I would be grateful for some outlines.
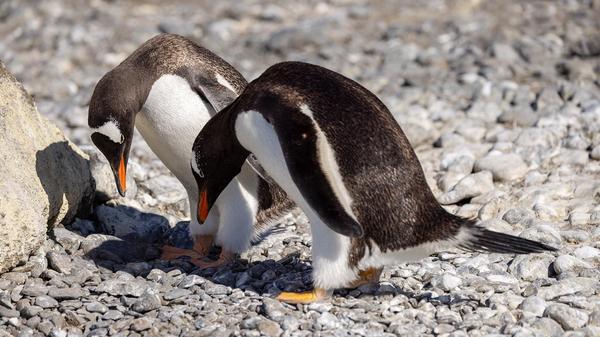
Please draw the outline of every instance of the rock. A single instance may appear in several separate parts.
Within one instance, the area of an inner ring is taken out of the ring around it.
[[[280,301],[275,300],[270,298],[264,298],[263,301],[262,310],[266,317],[277,322],[281,320],[286,317],[287,310],[283,307]]]
[[[170,301],[184,297],[188,297],[191,293],[192,292],[186,289],[176,288],[167,292],[163,297],[165,300]]]
[[[89,157],[90,169],[96,186],[95,197],[97,201],[102,202],[120,198],[116,185],[114,175],[110,166],[103,154],[94,146],[85,146],[81,148]],[[134,198],[137,193],[137,185],[132,174],[127,174],[127,184],[126,197],[130,198]],[[131,160],[128,165],[132,164]]]
[[[45,295],[40,296],[36,297],[35,301],[35,305],[45,309],[50,308],[54,308],[58,306],[58,302],[53,298],[49,296]]]
[[[119,263],[123,263],[129,261],[141,261],[154,259],[160,257],[160,251],[151,245],[143,242],[130,241],[126,241],[116,237],[108,235],[96,234],[91,234],[82,241],[81,248],[86,255],[93,258],[107,260]],[[127,258],[127,261],[122,260]]]
[[[319,328],[322,330],[328,330],[335,329],[340,327],[340,323],[337,317],[332,314],[328,312],[323,312],[322,314],[317,317],[316,322],[317,328]]]
[[[568,272],[577,272],[586,269],[593,268],[590,264],[570,255],[561,255],[556,258],[553,264],[553,268],[556,273],[560,274]]]
[[[439,197],[439,202],[444,205],[453,204],[463,200],[482,195],[491,191],[494,189],[492,174],[488,171],[483,171],[469,175],[462,179],[448,192]]]
[[[205,283],[206,281],[205,279],[197,275],[192,274],[184,277],[178,285],[179,288],[183,288],[186,289],[191,287],[195,285],[199,285]]]
[[[46,286],[38,285],[27,285],[22,289],[21,294],[25,296],[34,297],[35,297],[48,294],[48,289]]]
[[[521,232],[519,236],[528,239],[537,241],[558,247],[562,241],[562,238],[559,231],[558,231],[551,226],[546,224],[540,224],[532,227],[528,228]]]
[[[492,172],[494,179],[502,181],[509,181],[521,179],[524,177],[528,170],[527,166],[519,154],[510,153],[506,154],[500,153],[493,153],[493,152],[475,162],[475,171],[488,171]]]
[[[37,112],[32,99],[4,66],[0,63],[0,162],[4,163],[0,167],[0,241],[4,243],[0,248],[0,273],[14,266],[39,247],[45,238],[47,226],[52,227],[60,222],[69,223],[80,211],[88,213],[93,195],[93,184],[86,155],[63,136],[60,130]]]
[[[458,287],[462,284],[462,279],[454,275],[447,273],[444,274],[433,278],[431,282],[432,286],[439,288],[445,291],[450,291]]]
[[[563,336],[564,332],[560,324],[550,318],[544,317],[538,320],[532,324],[532,328],[539,332],[538,336],[559,337]]]
[[[79,249],[83,237],[64,228],[53,228],[51,232],[51,237],[63,247],[70,255]]]
[[[187,193],[185,189],[178,180],[174,177],[166,175],[162,175],[149,179],[143,183],[143,186],[149,190],[152,196],[162,203],[173,204],[187,199]]]
[[[257,325],[257,329],[264,335],[268,336],[269,337],[277,337],[281,335],[282,331],[279,325],[276,323],[270,320],[266,319],[260,321]]]
[[[561,280],[557,283],[547,287],[542,287],[538,289],[537,296],[538,296],[546,300],[551,300],[561,296],[575,294],[581,291],[592,289],[598,286],[599,282],[595,279],[583,277],[574,277],[572,278],[567,278]]]
[[[566,330],[572,330],[583,327],[587,323],[588,319],[588,314],[583,311],[572,308],[565,304],[557,303],[553,303],[548,306],[544,311],[544,315],[551,318],[557,322]]]
[[[2,306],[0,306],[0,317],[12,318],[13,317],[20,317],[20,312],[16,310],[9,309]]]
[[[502,112],[502,113],[498,118],[498,122],[525,127],[529,127],[534,125],[538,121],[539,117],[529,105],[517,105],[519,106],[512,107]]]
[[[518,53],[511,45],[504,43],[494,43],[491,48],[492,55],[497,59],[507,63],[511,63],[520,60],[520,57]]]
[[[121,238],[126,238],[133,237],[146,242],[157,242],[170,227],[168,220],[161,216],[151,213],[146,213],[130,208],[122,206],[120,207],[110,207],[105,205],[101,205],[95,208],[95,214],[104,233]]]
[[[549,254],[532,254],[530,255],[519,255],[512,261],[509,267],[509,272],[518,278],[525,281],[533,281],[542,278],[547,278],[549,274],[549,268],[555,258]]]
[[[532,296],[524,299],[519,308],[525,312],[528,312],[536,316],[540,317],[544,314],[546,307],[546,301],[543,299],[536,296]]]
[[[89,312],[95,313],[99,313],[103,314],[107,312],[108,311],[108,307],[105,305],[101,303],[97,302],[91,302],[86,305],[86,310]]]
[[[134,331],[139,332],[145,331],[151,328],[153,323],[153,319],[146,317],[141,317],[134,320],[133,321],[131,325],[131,329]]]
[[[146,291],[134,302],[132,306],[132,310],[141,313],[145,313],[157,309],[161,307],[161,300],[158,294],[153,291]]]
[[[535,215],[531,210],[523,208],[512,208],[507,211],[506,211],[502,217],[503,220],[512,225],[519,223],[524,220],[529,218],[533,218]]]
[[[600,160],[600,145],[596,145],[592,150],[590,154],[591,158],[596,160]]]
[[[120,319],[124,316],[123,315],[120,311],[116,310],[108,310],[102,317],[103,319],[110,320],[115,320],[115,321]]]
[[[576,257],[583,259],[592,259],[597,257],[600,256],[600,249],[588,246],[585,246],[578,248],[573,252]]]
[[[86,291],[81,288],[53,288],[48,291],[48,296],[60,301],[65,300],[69,300],[78,299],[86,295]]]
[[[212,296],[217,295],[226,295],[230,293],[231,293],[231,289],[228,287],[223,285],[217,284],[208,283],[207,282],[205,291],[207,292],[205,293]]]
[[[139,297],[148,289],[148,285],[144,281],[136,279],[119,278],[117,279],[111,279],[101,282],[96,289],[97,292],[102,292],[107,293],[114,296],[119,296],[123,295],[128,296]]]
[[[52,251],[47,253],[46,258],[47,258],[49,267],[58,272],[64,274],[70,274],[73,267],[70,257],[66,255],[57,253],[57,252]]]

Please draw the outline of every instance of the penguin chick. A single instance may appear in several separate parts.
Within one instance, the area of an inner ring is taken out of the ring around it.
[[[247,83],[240,73],[217,55],[178,35],[161,34],[144,43],[125,60],[101,79],[96,86],[90,101],[88,123],[92,131],[91,139],[108,160],[113,171],[118,191],[124,197],[126,189],[127,163],[135,126],[153,151],[184,186],[188,194],[191,214],[196,214],[198,192],[196,183],[190,170],[191,148],[198,133],[210,117],[230,103],[238,96]],[[226,186],[205,226],[200,227],[193,215],[189,228],[195,242],[192,251],[168,246],[163,247],[163,259],[173,259],[183,256],[191,256],[193,263],[201,267],[215,267],[227,262],[249,247],[251,238],[257,228],[269,223],[291,207],[289,200],[281,190],[266,183],[245,163],[239,175]],[[203,260],[213,242],[222,246],[220,259],[211,263]]]
[[[439,250],[457,247],[475,251],[524,254],[556,249],[541,243],[484,229],[471,220],[452,215],[440,206],[427,184],[422,168],[408,140],[390,112],[378,98],[359,84],[337,73],[318,66],[296,62],[286,62],[272,66],[247,86],[243,93],[233,103],[210,120],[198,135],[193,147],[193,170],[201,194],[198,218],[201,223],[223,189],[237,173],[248,155],[254,154],[264,169],[305,213],[309,219],[311,228],[314,290],[303,293],[281,293],[278,299],[293,303],[307,303],[328,297],[335,288],[352,287],[378,280],[381,270],[386,265],[419,260]]]

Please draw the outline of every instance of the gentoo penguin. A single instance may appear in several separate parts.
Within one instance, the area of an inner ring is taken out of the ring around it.
[[[440,206],[427,184],[420,164],[408,140],[390,112],[378,98],[359,84],[337,73],[318,66],[297,62],[283,62],[271,67],[249,85],[233,103],[213,117],[202,130],[194,143],[192,168],[200,191],[198,219],[202,223],[221,192],[239,171],[247,156],[252,152],[270,176],[304,212],[309,219],[311,228],[314,290],[303,293],[281,293],[278,298],[285,302],[306,303],[328,297],[335,288],[356,286],[378,280],[383,265],[419,260],[439,250],[455,247],[476,251],[504,253],[529,253],[555,249],[541,243],[484,229],[471,220],[453,215]]]
[[[190,168],[191,148],[198,133],[210,117],[230,103],[238,96],[247,83],[241,74],[225,61],[210,51],[178,35],[162,34],[147,41],[118,66],[106,74],[97,84],[90,101],[88,123],[92,130],[91,139],[108,160],[113,171],[119,193],[125,196],[127,163],[135,125],[152,150],[183,185],[187,191],[192,215],[196,213],[198,191]],[[172,259],[187,255],[192,257],[192,262],[201,267],[215,267],[229,261],[237,254],[248,248],[256,226],[266,224],[289,208],[291,204],[283,192],[275,186],[270,186],[247,165],[243,165],[240,174],[228,184],[207,221],[208,225],[200,227],[194,215],[190,224],[190,233],[195,241],[193,251],[167,246],[163,247],[163,259]],[[202,260],[213,242],[223,247],[218,261],[206,262]]]

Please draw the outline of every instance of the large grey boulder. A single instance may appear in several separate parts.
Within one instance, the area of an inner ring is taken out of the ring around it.
[[[10,269],[40,246],[44,240],[48,229],[59,223],[69,223],[81,210],[90,210],[94,187],[87,157],[75,145],[68,141],[57,127],[38,113],[32,100],[23,87],[7,70],[0,61],[0,273]]]

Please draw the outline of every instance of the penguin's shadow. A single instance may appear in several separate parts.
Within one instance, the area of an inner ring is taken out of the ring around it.
[[[268,259],[257,261],[251,261],[241,258],[225,266],[217,268],[200,269],[191,263],[189,258],[183,257],[173,261],[160,261],[161,245],[170,244],[185,248],[191,248],[191,239],[185,235],[189,222],[182,221],[164,235],[162,239],[154,242],[145,241],[135,235],[129,235],[122,237],[114,237],[104,241],[87,251],[85,257],[93,261],[97,266],[109,269],[114,272],[123,271],[135,276],[145,278],[152,269],[158,269],[167,273],[178,269],[183,275],[198,275],[213,283],[256,293],[262,295],[276,295],[281,291],[301,291],[310,289],[312,284],[311,273],[312,267],[299,259],[299,253],[288,255],[278,260]],[[259,245],[270,236],[280,233],[286,229],[279,226],[273,226],[251,242],[253,246]],[[208,255],[208,259],[217,259],[220,253],[220,247],[213,247]],[[161,216],[155,214],[151,216]]]

